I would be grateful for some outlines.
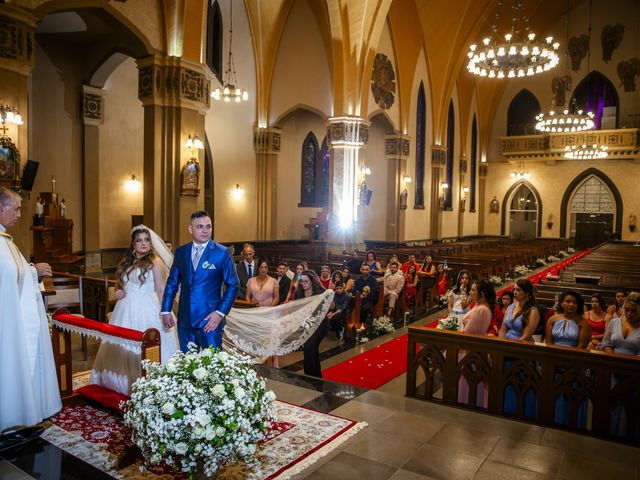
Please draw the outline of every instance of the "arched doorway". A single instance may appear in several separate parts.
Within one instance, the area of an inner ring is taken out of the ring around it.
[[[615,211],[615,201],[613,195],[603,181],[595,175],[591,175],[576,188],[573,194],[569,205],[570,227],[570,236],[575,238],[575,245],[579,248],[585,248],[597,245],[611,238],[613,230]]]
[[[532,239],[536,237],[538,218],[538,202],[533,192],[525,183],[518,186],[511,198],[509,205],[509,234],[510,238],[523,239]]]

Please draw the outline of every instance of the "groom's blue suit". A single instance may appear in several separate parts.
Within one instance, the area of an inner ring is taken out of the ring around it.
[[[210,240],[206,245],[195,271],[192,265],[192,254],[193,242],[181,246],[175,251],[174,260],[167,281],[162,300],[162,312],[170,312],[179,287],[180,293],[177,328],[181,351],[186,352],[188,343],[192,342],[201,347],[213,346],[221,347],[225,321],[223,320],[213,332],[204,332],[204,326],[208,323],[205,319],[209,314],[216,311],[226,316],[232,307],[239,285],[234,263],[227,248]],[[223,283],[226,288],[223,297],[222,292]]]

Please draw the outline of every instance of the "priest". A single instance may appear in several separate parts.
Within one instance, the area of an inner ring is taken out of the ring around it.
[[[61,404],[46,313],[38,284],[38,276],[51,275],[51,267],[44,263],[29,265],[7,232],[19,219],[22,199],[15,191],[0,186],[0,433],[15,430],[24,426],[31,426],[61,410]]]

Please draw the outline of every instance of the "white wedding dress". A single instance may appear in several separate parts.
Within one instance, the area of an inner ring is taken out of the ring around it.
[[[110,324],[140,331],[144,331],[149,328],[155,328],[159,330],[161,335],[161,362],[165,364],[178,349],[178,341],[175,327],[167,330],[163,327],[160,317],[160,303],[155,291],[153,270],[148,270],[144,281],[141,285],[139,278],[140,269],[136,268],[130,272],[128,278],[124,278],[124,289],[126,296],[117,302],[111,316]],[[100,385],[128,396],[131,392],[131,385],[141,375],[140,354],[123,346],[104,342],[100,345],[91,374],[90,383]]]

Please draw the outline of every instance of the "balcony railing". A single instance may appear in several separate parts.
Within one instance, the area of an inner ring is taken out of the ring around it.
[[[631,129],[599,130],[571,133],[557,133],[534,135],[501,137],[502,149],[502,154],[509,159],[542,158],[556,160],[564,159],[565,146],[577,146],[585,144],[591,145],[593,144],[604,145],[608,146],[609,158],[631,158],[640,156],[640,129],[633,128]]]

